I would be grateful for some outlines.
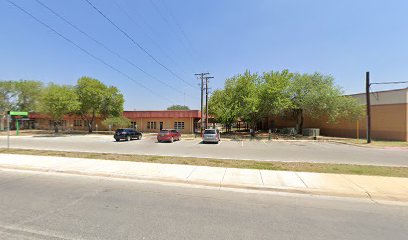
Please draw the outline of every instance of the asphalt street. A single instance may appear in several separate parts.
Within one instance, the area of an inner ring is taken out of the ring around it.
[[[398,166],[408,166],[408,149],[378,149],[326,142],[289,142],[267,141],[223,141],[219,144],[201,144],[200,139],[190,140],[183,140],[179,142],[172,143],[157,143],[155,136],[146,136],[140,141],[136,140],[128,142],[115,142],[112,136],[104,135],[74,135],[72,136],[51,137],[45,136],[27,136],[11,137],[11,147],[18,148],[40,149],[68,151],[100,152],[130,154],[156,155],[232,159],[254,160],[267,161],[285,161],[308,162],[335,163],[377,165]],[[6,147],[6,136],[0,136],[0,147]]]
[[[408,207],[376,204],[367,200],[360,200],[288,194],[268,194],[253,192],[222,191],[215,189],[155,184],[145,182],[81,176],[4,170],[0,170],[0,239],[178,239],[326,239],[370,239],[405,239],[408,234]]]

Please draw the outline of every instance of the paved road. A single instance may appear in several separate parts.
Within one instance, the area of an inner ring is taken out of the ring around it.
[[[11,137],[11,146],[17,148],[46,149],[51,150],[100,152],[177,156],[200,157],[238,159],[247,159],[267,161],[288,161],[311,162],[342,163],[400,166],[408,166],[408,149],[403,150],[387,149],[375,149],[334,143],[312,142],[299,142],[255,141],[251,142],[247,141],[222,141],[220,145],[212,144],[201,144],[199,140],[184,140],[172,144],[168,143],[158,143],[153,136],[145,137],[140,141],[135,140],[128,142],[114,142],[112,136],[100,135],[89,135],[81,136],[73,136],[51,137],[29,136]],[[6,146],[6,137],[0,136],[0,146]]]
[[[269,194],[234,192],[145,183],[104,178],[0,170],[0,239],[178,239],[325,239],[350,239],[367,240],[382,239],[405,240],[408,233],[408,207],[384,205],[358,200],[298,195]]]

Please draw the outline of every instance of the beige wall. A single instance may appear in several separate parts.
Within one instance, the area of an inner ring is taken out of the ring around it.
[[[408,141],[408,104],[388,104],[384,105],[375,105],[371,107],[372,138],[380,140],[391,140]],[[356,138],[357,136],[357,121],[344,120],[337,122],[339,123],[331,124],[327,123],[326,119],[312,119],[306,118],[305,120],[304,127],[316,127],[321,129],[321,135]],[[359,129],[359,133],[358,134],[361,139],[366,137],[366,118],[360,120],[358,125]]]
[[[160,129],[160,122],[163,122],[163,129],[174,129],[174,122],[184,122],[184,129],[181,129],[180,132],[186,134],[194,133],[193,124],[193,118],[138,118],[136,119],[130,119],[131,122],[136,122],[137,126],[137,130],[144,132],[158,132]],[[87,130],[87,126],[85,126],[82,120],[82,126],[74,126],[74,120],[81,120],[79,117],[77,118],[65,118],[66,124],[63,130]],[[53,129],[53,126],[50,126],[49,119],[36,119],[36,129],[51,130]],[[93,125],[95,130],[96,125],[98,126],[97,129],[101,131],[108,130],[108,126],[104,126],[101,119],[96,118]],[[148,122],[156,122],[156,129],[148,129],[147,126]]]
[[[160,129],[160,122],[163,122],[163,128],[166,129],[173,129],[174,127],[174,122],[184,122],[184,129],[180,129],[180,132],[186,134],[193,133],[193,118],[137,118],[135,119],[131,119],[130,118],[131,122],[136,122],[137,124],[137,130],[141,131],[142,132],[158,132]],[[156,129],[148,129],[148,122],[156,122]]]
[[[370,93],[371,109],[371,119],[372,129],[371,133],[373,139],[384,140],[393,140],[408,141],[408,88]],[[306,118],[305,120],[304,127],[316,127],[321,129],[321,134],[323,135],[344,137],[357,138],[355,137],[366,138],[366,118],[359,121],[358,126],[356,121],[342,120],[335,124],[331,124],[327,123],[326,119],[314,119]],[[351,95],[359,100],[362,104],[366,105],[366,98],[365,94],[354,94],[356,95]]]

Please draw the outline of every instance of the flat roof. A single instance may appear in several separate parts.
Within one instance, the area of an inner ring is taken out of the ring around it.
[[[200,118],[202,113],[198,110],[151,110],[149,111],[124,111],[122,115],[128,118]]]
[[[124,116],[131,119],[138,118],[201,118],[201,114],[200,110],[151,110],[147,111],[125,111],[123,112],[123,116]],[[30,112],[32,113],[29,113],[29,118],[36,119],[47,119],[50,117],[45,114],[38,113],[34,112]],[[67,115],[64,117],[71,118],[79,118],[79,116],[71,115]]]
[[[408,102],[408,88],[402,88],[400,89],[387,90],[383,91],[370,92],[370,97],[371,105],[376,105],[397,104],[407,104]],[[347,95],[355,98],[358,99],[361,104],[366,104],[366,98],[365,93],[361,93],[357,94]]]

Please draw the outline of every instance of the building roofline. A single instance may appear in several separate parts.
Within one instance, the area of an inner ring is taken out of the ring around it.
[[[201,111],[199,110],[125,110],[122,112],[162,112],[177,111],[186,111],[184,112],[193,111]]]
[[[370,94],[375,93],[390,92],[395,91],[408,90],[408,87],[404,88],[402,88],[387,90],[383,90],[379,91],[369,92],[372,93]],[[362,93],[347,94],[343,96],[351,96],[365,94],[365,92],[360,92]]]

